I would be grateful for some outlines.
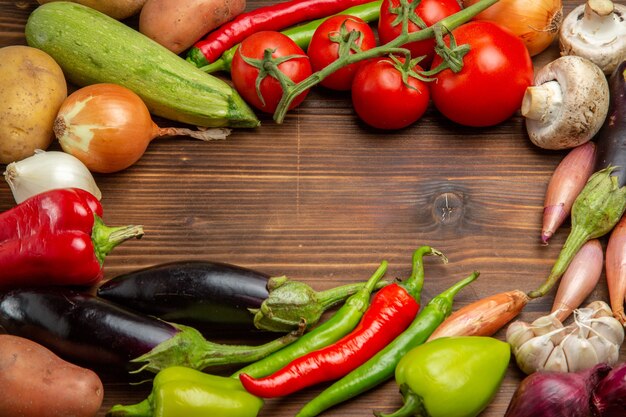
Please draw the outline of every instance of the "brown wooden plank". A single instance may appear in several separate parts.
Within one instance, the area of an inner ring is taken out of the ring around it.
[[[569,230],[567,223],[548,246],[539,245],[543,197],[551,173],[565,153],[540,150],[530,143],[519,114],[496,127],[476,129],[457,126],[444,119],[432,106],[417,124],[397,132],[382,132],[368,128],[355,117],[348,94],[314,89],[302,106],[290,113],[283,125],[275,125],[269,116],[261,114],[262,126],[253,130],[236,130],[228,140],[205,143],[184,138],[167,138],[154,141],[138,164],[117,174],[96,175],[108,224],[141,223],[145,228],[145,238],[119,246],[106,261],[106,278],[152,264],[183,259],[208,259],[239,264],[275,275],[283,274],[307,282],[319,289],[368,277],[382,259],[390,261],[389,277],[406,277],[410,272],[410,253],[421,244],[429,244],[445,252],[450,261],[446,266],[428,259],[424,301],[474,270],[482,271],[479,280],[458,296],[457,307],[495,293],[517,288],[526,291],[536,287],[547,275]],[[368,415],[373,408],[390,411],[401,403],[395,384],[390,382],[324,414],[352,417]],[[36,2],[0,0],[0,46],[25,43],[23,27]],[[131,386],[123,374],[100,370],[106,390],[101,416],[112,404],[137,402],[147,394],[149,386]],[[316,387],[281,400],[268,401],[261,416],[290,416],[323,388]],[[486,417],[502,416],[522,375],[512,362],[504,382],[494,401],[482,415]],[[520,317],[528,321],[550,310],[552,296],[531,302]],[[0,210],[5,211],[14,205],[7,183],[0,183]],[[533,60],[537,68],[558,56],[557,44]],[[604,277],[590,299],[608,299]],[[261,340],[256,336],[233,334],[235,338],[252,344]],[[565,13],[581,2],[565,0]],[[248,10],[269,2],[250,0]],[[162,127],[171,122],[156,119]]]

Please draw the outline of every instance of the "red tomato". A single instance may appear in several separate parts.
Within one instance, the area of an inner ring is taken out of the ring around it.
[[[448,69],[441,72],[435,76],[436,81],[431,83],[431,92],[434,104],[441,113],[454,122],[468,126],[489,126],[497,124],[511,117],[520,107],[525,90],[533,82],[533,66],[529,53],[522,40],[507,29],[495,23],[487,21],[474,21],[461,26],[452,31],[458,45],[469,44],[471,49],[465,56],[462,70],[456,74]],[[440,64],[442,59],[437,55],[432,64],[433,68]]]
[[[398,19],[400,0],[383,0],[381,5],[380,16],[378,23],[378,33],[381,44],[387,43],[398,37],[402,32],[402,24]],[[415,8],[415,15],[422,19],[422,20],[428,28],[440,20],[462,10],[457,0],[422,0]],[[427,40],[413,42],[403,45],[403,47],[409,49],[413,58],[426,55],[426,57],[419,65],[428,66],[435,55],[434,50],[435,43],[434,39],[425,39]],[[411,33],[421,30],[419,26],[410,20],[408,21],[408,32]],[[407,0],[410,5],[413,0]]]
[[[374,127],[382,129],[399,129],[407,126],[415,122],[424,114],[429,102],[429,90],[426,83],[409,75],[407,80],[410,87],[404,84],[401,72],[391,58],[385,57],[370,62],[361,67],[354,78],[352,86],[352,103],[357,114],[364,122]],[[423,70],[417,64],[413,69],[417,72]]]
[[[254,34],[242,41],[233,58],[231,66],[231,78],[236,89],[247,102],[258,109],[268,113],[273,113],[282,97],[283,91],[279,81],[270,75],[265,76],[260,84],[260,92],[263,98],[259,97],[256,87],[257,78],[260,69],[244,61],[243,57],[250,59],[262,60],[266,49],[273,50],[272,57],[277,58],[293,55],[297,56],[279,64],[278,69],[289,78],[297,83],[309,76],[313,72],[308,58],[300,47],[295,42],[285,35],[279,32],[269,31],[262,31]],[[289,110],[300,104],[308,93],[308,89],[292,101]]]
[[[324,68],[336,60],[339,55],[339,47],[340,43],[336,40],[332,40],[331,37],[347,37],[351,31],[360,32],[360,35],[356,41],[356,45],[363,51],[376,47],[376,40],[374,32],[368,24],[359,17],[343,15],[338,15],[329,18],[320,25],[314,33],[310,42],[307,53],[310,59],[313,70],[318,71]],[[330,75],[319,83],[328,88],[336,90],[349,90],[353,79],[356,72],[362,64],[362,62],[357,62],[342,68]],[[342,33],[342,27],[345,21],[345,28]],[[356,52],[351,49],[351,54]]]

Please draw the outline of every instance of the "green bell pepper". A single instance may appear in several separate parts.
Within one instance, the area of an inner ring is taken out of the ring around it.
[[[395,376],[404,400],[404,406],[392,414],[374,413],[380,417],[406,417],[410,416],[429,417],[475,417],[481,413],[491,401],[498,390],[506,373],[510,358],[510,345],[491,337],[469,336],[459,336],[436,339],[412,349],[401,359],[396,368]]]
[[[137,404],[125,406],[121,405],[115,405],[106,413],[107,417],[213,417],[256,417],[263,405],[263,400],[246,392],[240,382],[236,379],[208,374],[187,367],[173,366],[160,371],[154,378],[152,391],[145,400]]]

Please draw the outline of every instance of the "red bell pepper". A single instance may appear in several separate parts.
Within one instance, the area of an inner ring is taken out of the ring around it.
[[[132,237],[142,237],[144,228],[137,226],[106,227],[101,218],[103,211],[100,202],[92,195],[86,191],[72,188],[51,190],[34,196],[0,215],[0,288],[29,285],[93,285],[103,277],[102,267],[105,256],[118,244]]]

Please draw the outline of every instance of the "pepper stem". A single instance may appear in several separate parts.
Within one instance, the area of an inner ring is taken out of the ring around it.
[[[428,414],[424,407],[424,405],[421,397],[412,391],[407,384],[402,384],[400,389],[403,399],[403,405],[401,408],[390,414],[386,414],[379,412],[374,412],[375,417],[410,417],[414,416],[419,417],[424,416],[428,416]]]
[[[149,397],[139,403],[130,405],[115,405],[109,409],[105,415],[107,417],[151,417],[153,414],[153,408]]]
[[[537,289],[528,293],[529,298],[537,298],[546,295],[558,281],[567,269],[574,257],[585,243],[589,240],[590,237],[588,232],[582,227],[574,225],[548,277],[544,283]]]
[[[448,260],[444,254],[438,250],[428,246],[422,246],[414,251],[412,259],[412,271],[411,275],[402,285],[407,291],[412,296],[417,299],[419,298],[423,285],[425,273],[424,270],[423,257],[426,255],[434,255],[440,257],[443,262],[447,264]]]
[[[358,292],[364,287],[363,283],[354,283],[352,284],[348,284],[317,292],[317,298],[320,304],[322,310],[326,310],[343,301],[350,296]],[[373,286],[372,290],[381,288],[388,284],[387,282],[381,282],[377,281],[373,282],[370,280],[365,285],[371,285]]]
[[[175,324],[171,324],[180,330],[174,337],[158,345],[147,353],[130,361],[132,363],[144,363],[141,367],[130,372],[137,373],[144,371],[157,373],[161,370],[174,365],[183,366],[199,370],[215,366],[247,363],[259,360],[293,342],[306,330],[303,322],[298,329],[279,338],[259,346],[236,345],[218,344],[206,340],[199,331],[191,327]]]
[[[102,266],[104,259],[111,250],[121,243],[131,238],[140,238],[144,235],[143,227],[139,225],[134,225],[114,227],[106,226],[100,217],[94,214],[94,225],[93,225],[91,238],[94,248],[96,257]]]

